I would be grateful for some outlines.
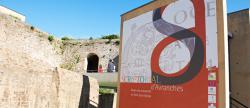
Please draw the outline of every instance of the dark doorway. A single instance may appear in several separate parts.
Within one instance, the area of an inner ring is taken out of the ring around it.
[[[90,73],[94,73],[98,72],[98,68],[99,58],[96,54],[92,53],[90,53],[89,55],[88,53],[87,59],[88,63],[87,68],[87,72]]]
[[[119,64],[119,55],[117,55],[113,60],[116,67],[115,69],[117,73],[119,68],[119,66],[118,68]]]

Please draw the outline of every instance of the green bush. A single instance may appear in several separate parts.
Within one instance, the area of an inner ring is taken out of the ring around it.
[[[101,37],[101,39],[119,39],[119,36],[115,34],[110,34],[112,35],[106,35]]]
[[[93,37],[90,37],[89,40],[93,40]]]
[[[62,40],[70,40],[70,38],[66,36],[65,36],[60,39]]]
[[[48,39],[50,42],[54,40],[54,36],[53,35],[50,35],[49,34]]]
[[[120,41],[118,40],[116,41],[115,42],[116,45],[120,45]]]
[[[36,28],[33,26],[31,26],[30,29],[33,30]]]

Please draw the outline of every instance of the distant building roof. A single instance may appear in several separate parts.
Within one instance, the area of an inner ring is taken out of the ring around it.
[[[244,11],[250,11],[250,9],[249,8],[245,8],[247,9],[244,9],[236,11],[229,13],[228,14],[228,15],[238,13]]]
[[[14,17],[19,19],[24,22],[25,22],[26,17],[23,15],[19,13],[17,13],[17,12],[3,6],[0,6],[0,13],[6,14]]]

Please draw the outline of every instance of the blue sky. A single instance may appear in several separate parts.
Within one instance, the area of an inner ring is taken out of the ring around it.
[[[2,5],[17,11],[25,15],[27,19],[26,22],[40,29],[49,33],[53,34],[58,37],[69,36],[75,38],[87,39],[91,37],[97,38],[103,35],[112,34],[119,34],[120,28],[120,15],[128,11],[144,4],[152,0],[0,0],[0,5]],[[246,8],[250,8],[250,0],[227,0],[228,4],[228,12],[232,12]]]

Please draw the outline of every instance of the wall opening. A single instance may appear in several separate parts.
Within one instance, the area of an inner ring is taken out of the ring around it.
[[[116,70],[117,73],[119,68],[118,65],[119,67],[119,55],[117,55],[113,60],[114,62],[115,67],[116,66],[115,70]]]
[[[97,73],[98,71],[99,58],[96,54],[92,53],[90,53],[89,55],[88,53],[87,59],[87,63],[88,61],[87,66],[87,72],[90,73]]]

